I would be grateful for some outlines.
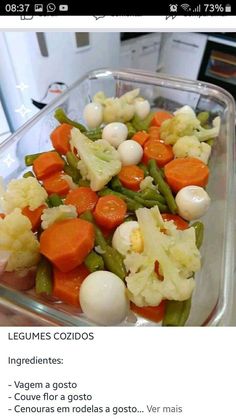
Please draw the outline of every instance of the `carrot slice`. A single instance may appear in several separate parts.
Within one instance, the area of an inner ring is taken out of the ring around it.
[[[83,263],[74,269],[66,273],[62,272],[55,267],[54,266],[53,273],[53,277],[54,281],[53,288],[53,296],[54,296],[71,305],[78,306],[80,309],[79,297],[79,293],[81,285],[84,280],[90,273],[87,267]]]
[[[70,189],[70,187],[68,183],[65,179],[62,178],[63,172],[57,172],[53,174],[44,179],[43,180],[43,185],[45,189],[49,195],[54,194],[54,193],[64,197],[65,196],[66,196]]]
[[[57,268],[63,272],[68,272],[81,264],[94,246],[95,233],[94,232],[94,226],[89,222],[77,218],[75,219],[65,220],[54,223],[43,232],[40,237],[40,252],[52,262]]]
[[[33,163],[33,167],[36,177],[41,180],[50,175],[54,173],[62,170],[64,166],[64,162],[57,152],[51,151],[53,152],[46,152],[42,154],[35,159]]]
[[[149,140],[145,143],[144,148],[143,158],[142,160],[146,165],[150,159],[155,159],[159,167],[163,167],[164,166],[175,157],[171,145],[169,145],[157,140]]]
[[[97,195],[91,188],[87,187],[79,187],[75,189],[70,191],[67,196],[65,202],[65,204],[71,204],[75,206],[79,215],[88,210],[93,210],[95,207],[98,200],[98,196]]]
[[[189,223],[181,218],[180,216],[168,213],[162,213],[161,215],[164,221],[174,221],[174,223],[179,230],[184,230],[188,228],[189,227]]]
[[[171,161],[165,166],[164,171],[165,177],[171,189],[175,192],[177,192],[185,186],[194,185],[203,187],[207,185],[209,174],[209,170],[206,164],[200,160],[196,158],[190,157],[185,158],[178,158]]]
[[[4,219],[5,218],[5,214],[4,213],[0,213],[0,218]]]
[[[102,226],[110,229],[114,228],[123,222],[126,214],[127,206],[125,202],[120,198],[116,196],[112,195],[108,195],[99,198],[94,212],[94,217],[97,223]]]
[[[162,141],[160,137],[160,127],[155,126],[151,126],[148,128],[149,138],[151,140],[158,140]]]
[[[140,131],[136,132],[132,138],[132,140],[136,141],[137,142],[142,146],[143,146],[145,142],[149,139],[149,134],[145,131]]]
[[[53,146],[58,153],[65,155],[69,150],[70,152],[70,146],[71,130],[73,127],[68,124],[64,123],[55,128],[54,130],[51,134],[50,136],[52,143]]]
[[[137,314],[147,319],[157,323],[161,321],[164,317],[166,301],[164,300],[157,306],[151,306],[139,307],[135,305],[132,301],[130,307],[132,311],[133,311]]]
[[[173,115],[170,113],[166,111],[157,111],[154,116],[152,120],[150,125],[160,127],[165,120],[173,118]]]
[[[140,188],[140,183],[144,178],[144,172],[141,168],[136,165],[130,165],[128,166],[123,166],[121,170],[118,175],[119,180],[121,181],[122,185],[134,191],[138,191]]]
[[[43,212],[44,209],[47,208],[46,205],[42,205],[37,208],[38,209],[32,210],[30,210],[28,206],[22,209],[22,214],[29,218],[30,221],[32,225],[32,230],[33,232],[37,231],[40,226],[41,220],[41,216]]]

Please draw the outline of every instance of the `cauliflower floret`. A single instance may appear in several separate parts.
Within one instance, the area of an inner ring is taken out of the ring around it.
[[[94,96],[93,101],[99,103],[103,106],[103,122],[107,123],[116,122],[125,122],[129,121],[133,118],[135,111],[135,100],[139,93],[139,89],[135,89],[128,92],[118,98],[112,98],[114,97],[107,98],[103,92],[99,92]]]
[[[206,141],[209,139],[217,137],[219,134],[221,121],[220,117],[216,117],[212,122],[212,128],[205,128],[201,126],[201,122],[199,120],[196,116],[193,110],[188,106],[184,106],[176,111],[173,118],[167,120],[162,123],[160,130],[160,137],[164,140],[166,144],[175,144],[177,140],[181,137],[188,136],[196,136],[199,141]]]
[[[10,256],[6,267],[6,271],[10,271],[19,270],[30,267],[34,266],[38,263],[40,255],[39,254],[39,243],[35,236],[31,230],[31,223],[27,217],[21,214],[20,208],[15,208],[11,214],[7,215],[4,219],[0,219],[0,251],[6,251],[10,253]]]
[[[60,221],[66,219],[77,218],[77,211],[75,206],[71,205],[59,205],[58,207],[48,208],[44,209],[41,217],[42,221],[41,225],[44,230],[48,228],[51,225],[58,221]]]
[[[146,189],[147,188],[154,189],[158,190],[157,189],[156,185],[153,184],[154,180],[151,176],[146,176],[140,183],[140,189],[141,191]]]
[[[183,231],[177,229],[173,222],[164,222],[157,207],[153,207],[152,209],[142,208],[136,211],[137,217],[144,243],[144,249],[142,253],[138,254],[132,252],[126,256],[124,263],[129,274],[126,279],[129,297],[136,305],[140,306],[157,305],[164,299],[180,301],[187,300],[191,295],[195,286],[193,273],[200,269],[200,253],[196,246],[195,239],[195,231],[193,227]],[[163,278],[156,274],[155,269],[155,264],[157,260],[159,263],[159,271]],[[163,228],[167,233],[163,233]]]
[[[15,179],[10,181],[5,192],[2,197],[2,205],[4,210],[9,213],[16,208],[23,208],[29,206],[29,210],[34,210],[43,204],[48,196],[45,190],[36,179],[32,177],[27,177],[29,178]]]
[[[208,143],[201,142],[194,136],[183,136],[185,137],[180,137],[174,145],[173,150],[175,157],[194,157],[199,159],[205,163],[206,165],[207,163],[211,153],[211,147]]]

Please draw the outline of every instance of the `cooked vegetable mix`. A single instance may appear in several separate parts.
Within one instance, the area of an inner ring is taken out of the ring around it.
[[[114,325],[126,320],[130,309],[138,317],[167,326],[184,326],[189,316],[193,291],[197,284],[194,274],[201,269],[201,257],[199,249],[203,241],[204,224],[197,220],[206,213],[210,205],[210,197],[205,189],[211,172],[207,165],[211,154],[212,142],[219,134],[220,117],[212,119],[210,113],[204,111],[197,114],[187,105],[171,113],[165,110],[151,110],[150,102],[141,96],[138,88],[119,97],[109,98],[102,92],[98,92],[86,106],[83,113],[86,126],[69,118],[61,107],[55,111],[55,117],[59,124],[50,135],[53,148],[49,151],[25,156],[25,165],[33,168],[24,173],[22,179],[12,179],[5,188],[0,184],[0,249],[1,263],[0,276],[9,271],[22,281],[29,276],[35,275],[35,293],[41,296],[75,306],[90,320],[99,325]],[[34,281],[25,279],[25,284],[19,284],[18,289],[32,288]]]

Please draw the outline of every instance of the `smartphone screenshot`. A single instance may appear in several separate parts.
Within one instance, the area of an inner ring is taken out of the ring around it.
[[[0,412],[3,419],[39,416],[43,418],[124,418],[165,419],[234,418],[234,393],[231,378],[235,372],[235,328],[236,324],[235,257],[235,182],[236,8],[233,3],[170,2],[146,9],[143,4],[80,5],[68,0],[64,2],[36,2],[2,1],[0,7],[0,340],[2,349],[0,386],[2,397]]]

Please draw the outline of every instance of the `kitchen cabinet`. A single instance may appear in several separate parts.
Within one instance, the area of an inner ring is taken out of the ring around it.
[[[147,70],[156,72],[158,67],[160,49],[161,41],[161,33],[152,33],[147,35],[141,36],[137,38],[126,40],[128,41],[122,41],[121,45],[120,60],[120,68],[133,68]]]

